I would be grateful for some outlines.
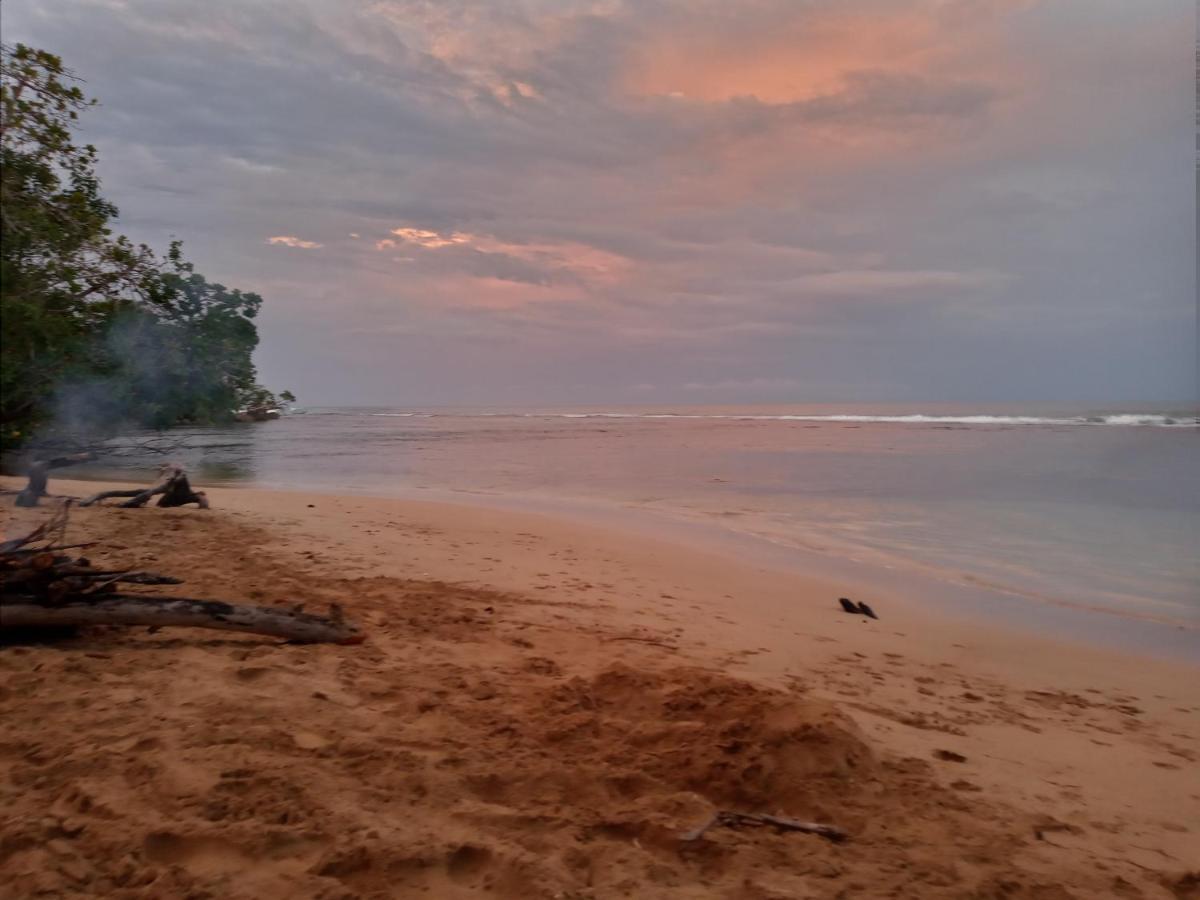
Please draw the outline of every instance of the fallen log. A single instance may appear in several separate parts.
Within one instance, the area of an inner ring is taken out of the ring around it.
[[[75,549],[92,547],[99,543],[97,540],[77,543],[61,545],[57,544],[47,548],[33,549],[7,549],[12,542],[6,542],[0,546],[0,554],[7,557],[18,558],[43,553],[49,550],[56,550]]]
[[[684,842],[698,841],[712,827],[723,826],[737,827],[742,825],[763,826],[772,826],[781,830],[816,834],[834,842],[842,842],[848,838],[848,833],[839,827],[827,824],[799,821],[783,817],[765,814],[755,814],[721,810],[715,813],[712,818],[698,827],[681,835],[680,840]]]
[[[154,496],[161,495],[157,505],[161,507],[175,507],[196,503],[202,510],[210,507],[205,493],[195,491],[191,488],[185,471],[181,466],[173,465],[164,467],[160,481],[148,488],[138,489],[103,491],[90,496],[80,502],[79,506],[86,507],[110,498],[131,498],[118,505],[123,508],[142,508]]]
[[[356,627],[338,616],[324,617],[286,609],[238,605],[216,600],[105,593],[85,596],[70,596],[58,603],[39,602],[33,597],[7,595],[0,599],[0,619],[6,627],[38,627],[100,625],[116,625],[162,627],[195,627],[267,635],[301,643],[328,642],[343,644],[360,644],[365,638]]]
[[[26,565],[0,567],[0,582],[7,591],[26,590],[27,586],[43,581],[72,578],[82,586],[90,587],[101,584],[126,583],[145,585],[172,585],[184,583],[182,579],[153,573],[130,570],[99,570],[73,563],[69,557],[43,554],[39,556],[26,557]]]
[[[268,635],[302,643],[325,642],[356,644],[365,639],[356,626],[346,621],[340,605],[332,603],[327,617],[303,613],[301,603],[288,608],[246,606],[215,600],[118,593],[119,583],[146,584],[179,584],[182,579],[131,569],[99,569],[86,560],[55,552],[82,544],[63,544],[69,511],[69,501],[54,513],[49,520],[25,535],[0,543],[0,624],[5,629],[51,629],[90,625],[143,625],[155,630],[164,626],[194,627]]]

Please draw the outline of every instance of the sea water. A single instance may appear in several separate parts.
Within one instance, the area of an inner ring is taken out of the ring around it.
[[[916,566],[941,583],[974,586],[995,596],[1118,614],[1200,629],[1200,429],[1185,411],[979,409],[943,407],[745,406],[741,407],[604,407],[573,409],[324,408],[263,423],[181,430],[177,457],[190,466],[198,482],[406,496],[455,496],[493,502],[583,503],[611,507],[650,522],[689,522],[801,553],[858,562],[879,572]],[[144,471],[152,459],[123,457],[118,465]],[[111,460],[88,469],[94,477],[116,474]]]

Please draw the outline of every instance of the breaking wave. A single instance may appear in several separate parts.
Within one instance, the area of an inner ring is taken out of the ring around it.
[[[612,419],[680,419],[825,422],[836,423],[879,423],[957,425],[1040,426],[1074,426],[1101,425],[1124,426],[1195,427],[1200,423],[1197,416],[1132,413],[1058,417],[1009,415],[928,415],[919,413],[900,415],[872,414],[795,414],[578,412],[512,413],[493,412],[477,413],[450,413],[378,412],[369,415],[383,417],[445,417],[462,418],[511,416],[521,418]]]

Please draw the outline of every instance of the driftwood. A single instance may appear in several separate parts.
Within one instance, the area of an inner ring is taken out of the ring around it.
[[[669,642],[649,637],[629,635],[619,635],[601,639],[606,642],[614,642],[623,641],[643,643],[661,647],[671,650],[679,650],[678,646]]]
[[[61,543],[64,538],[69,515],[70,500],[67,500],[56,510],[48,520],[25,535],[4,541],[0,545],[0,560],[7,564],[13,555],[48,552],[52,550],[65,549]]]
[[[53,556],[49,554],[30,555],[26,565],[0,572],[0,580],[6,588],[36,583],[46,578],[46,570],[52,569],[52,576],[57,579],[68,580],[69,585],[86,593],[106,584],[121,583],[148,585],[171,585],[183,583],[182,579],[146,572],[123,570],[98,570],[64,556]]]
[[[107,593],[94,595],[77,595],[58,603],[37,603],[25,598],[25,602],[8,596],[0,600],[0,617],[6,627],[39,626],[119,625],[161,627],[194,627],[268,635],[303,643],[326,642],[347,644],[360,643],[364,638],[354,626],[344,621],[280,608],[244,606],[214,600]]]
[[[771,826],[782,830],[816,834],[836,843],[847,840],[850,835],[842,829],[834,825],[799,821],[783,817],[765,814],[753,814],[722,810],[715,813],[712,818],[697,828],[680,835],[680,841],[689,842],[698,840],[711,828],[719,826],[739,827],[743,825],[762,826]]]
[[[49,459],[33,461],[28,467],[27,472],[28,482],[24,489],[18,493],[15,502],[19,507],[36,507],[42,497],[49,496],[46,489],[50,470],[88,461],[95,458],[95,454],[89,451]]]
[[[161,507],[175,507],[195,503],[202,509],[210,508],[205,492],[194,492],[189,483],[185,470],[179,465],[163,466],[162,476],[156,484],[148,488],[142,489],[102,491],[81,501],[79,505],[86,507],[107,499],[120,497],[129,499],[118,505],[123,508],[141,508],[154,496],[161,495],[157,505]]]
[[[360,643],[364,638],[358,628],[345,620],[340,606],[332,603],[328,617],[304,613],[300,603],[288,608],[237,605],[218,600],[171,597],[117,592],[118,584],[160,585],[181,583],[181,579],[143,571],[95,568],[86,558],[75,558],[61,551],[82,545],[63,544],[69,506],[67,502],[48,521],[24,536],[0,543],[0,623],[5,627],[49,628],[88,625],[142,625],[154,628],[173,626],[194,627],[261,634],[302,642]]]

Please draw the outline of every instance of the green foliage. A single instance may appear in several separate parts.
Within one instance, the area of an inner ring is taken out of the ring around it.
[[[225,418],[259,391],[251,356],[258,340],[254,322],[262,298],[207,281],[182,259],[179,243],[172,243],[165,259],[111,231],[117,208],[99,195],[95,147],[75,144],[71,130],[80,113],[92,105],[56,55],[19,45],[3,48],[0,93],[0,310],[3,323],[3,351],[0,355],[0,444],[10,448],[48,430],[96,431],[130,423],[162,428],[182,422],[211,422]]]

